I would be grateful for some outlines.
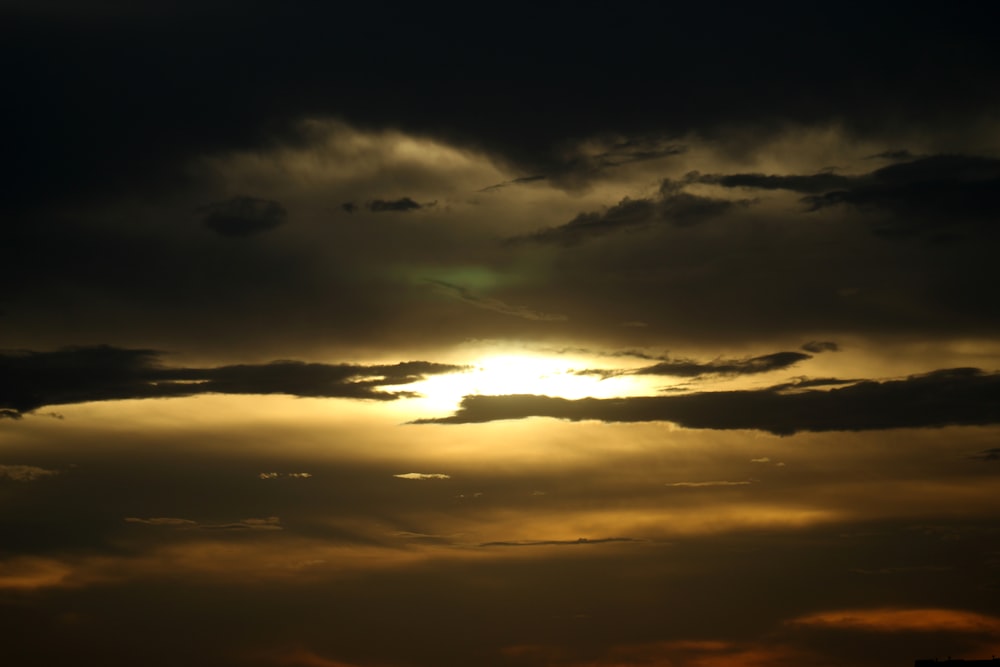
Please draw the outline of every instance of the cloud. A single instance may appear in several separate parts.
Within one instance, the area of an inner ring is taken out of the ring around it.
[[[66,348],[49,352],[20,351],[0,353],[0,408],[20,414],[48,405],[110,400],[191,396],[206,393],[244,394],[284,394],[305,397],[317,397],[392,400],[413,394],[409,392],[385,392],[380,387],[413,383],[430,374],[457,372],[465,367],[421,361],[379,365],[326,364],[295,361],[278,361],[266,364],[236,365],[211,368],[168,368],[160,364],[160,353],[153,350],[95,346]]]
[[[856,630],[878,633],[918,632],[945,632],[983,634],[1000,633],[1000,618],[974,612],[941,608],[878,608],[876,609],[853,609],[822,612],[799,617],[788,622],[792,625],[847,630]]]
[[[483,547],[491,547],[495,546],[514,547],[549,546],[583,546],[610,543],[616,543],[641,542],[645,540],[623,537],[612,537],[610,538],[599,538],[595,539],[581,538],[574,540],[504,541],[498,541],[482,543],[477,546]]]
[[[691,487],[695,488],[704,487],[716,487],[721,486],[725,487],[730,486],[743,486],[752,484],[755,480],[733,481],[720,480],[718,481],[681,482],[665,484],[669,487]]]
[[[753,202],[749,200],[730,200],[699,196],[682,191],[683,185],[666,179],[661,184],[658,192],[654,197],[635,199],[625,197],[617,204],[603,211],[582,213],[567,223],[530,234],[507,239],[509,243],[537,242],[557,244],[567,246],[575,245],[594,237],[606,235],[623,229],[644,227],[648,225],[665,223],[680,227],[693,225],[723,214],[735,206],[746,206]]]
[[[575,400],[535,395],[465,396],[457,412],[448,417],[421,419],[413,423],[463,424],[542,416],[574,421],[587,420],[624,422],[670,421],[686,428],[701,429],[752,429],[786,436],[802,431],[853,431],[916,427],[938,427],[952,425],[983,425],[1000,423],[1000,373],[988,373],[972,368],[957,368],[910,376],[902,380],[864,381],[840,388],[783,393],[773,388],[758,390],[695,393],[679,395],[606,399],[587,398]]]
[[[479,190],[479,192],[489,192],[504,188],[513,185],[520,185],[548,179],[547,175],[533,175],[513,179],[485,187]]]
[[[568,318],[561,314],[541,312],[527,307],[510,305],[498,299],[476,295],[465,287],[438,280],[427,279],[427,281],[451,296],[476,307],[528,320],[543,321],[563,321]]]
[[[797,352],[779,352],[740,360],[718,360],[702,363],[686,360],[670,360],[651,366],[634,370],[629,373],[643,375],[659,375],[679,377],[697,377],[708,374],[731,375],[743,375],[764,373],[787,368],[812,357],[810,355]]]
[[[839,351],[839,346],[836,342],[828,341],[811,341],[802,345],[800,349],[816,354],[829,351]]]
[[[230,531],[271,531],[284,530],[278,517],[271,516],[262,518],[248,518],[236,522],[219,524],[199,524],[199,528],[207,530]]]
[[[759,173],[747,173],[726,175],[714,174],[703,175],[693,171],[685,179],[691,182],[717,185],[728,188],[735,188],[739,187],[768,190],[788,190],[804,193],[821,193],[850,186],[854,181],[852,177],[839,175],[831,172],[825,172],[809,175],[767,175]]]
[[[907,149],[897,149],[895,150],[889,150],[867,156],[866,159],[877,159],[900,160],[911,160],[917,157]]]
[[[246,237],[271,230],[284,223],[288,212],[276,201],[242,196],[204,206],[198,209],[204,213],[203,224],[224,237]]]
[[[768,190],[782,189],[804,194],[802,201],[813,212],[846,204],[858,210],[890,216],[879,221],[875,231],[882,235],[906,235],[968,223],[987,225],[980,229],[991,231],[989,226],[1000,212],[1000,159],[971,155],[938,154],[889,165],[864,174],[848,176],[828,172],[806,175],[769,175],[754,173],[704,175],[693,173],[686,178],[691,182],[715,184],[727,188],[737,187]]]
[[[968,458],[979,460],[988,461],[1000,461],[1000,447],[984,450],[974,455],[972,455]]]
[[[371,201],[366,204],[367,208],[372,212],[405,212],[413,210],[418,210],[427,206],[431,206],[434,204],[420,204],[408,197],[404,197],[396,200],[385,200],[379,199]]]
[[[123,520],[128,523],[132,523],[148,525],[163,526],[194,526],[199,525],[197,521],[182,518],[170,517],[153,517],[147,518],[131,517],[127,517]]]
[[[661,363],[635,369],[621,370],[588,369],[575,372],[579,375],[597,375],[605,378],[626,375],[654,375],[676,377],[694,378],[706,375],[723,375],[730,376],[759,374],[787,368],[800,362],[812,358],[810,355],[797,352],[778,352],[770,354],[742,359],[719,359],[708,362],[700,362],[682,359],[672,360],[664,358]],[[619,356],[633,356],[639,358],[652,358],[647,355],[627,352]]]
[[[450,479],[451,475],[440,473],[424,473],[410,472],[412,473],[396,474],[392,477],[411,480],[427,480],[446,479]]]
[[[20,482],[29,482],[59,474],[59,471],[47,469],[35,466],[25,465],[0,465],[0,479],[4,478]]]
[[[869,174],[854,178],[847,187],[803,198],[813,211],[844,204],[857,208],[888,212],[894,216],[891,224],[879,228],[882,233],[911,233],[931,228],[951,226],[960,221],[991,223],[1000,212],[1000,159],[960,155],[936,155],[884,167]]]
[[[283,473],[275,472],[262,472],[258,474],[258,478],[264,480],[269,480],[283,477],[293,479],[307,479],[312,477],[312,473],[304,472]]]

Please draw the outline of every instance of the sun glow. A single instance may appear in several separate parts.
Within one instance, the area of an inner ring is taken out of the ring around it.
[[[471,363],[468,370],[452,374],[431,376],[419,382],[390,389],[417,392],[420,396],[413,400],[419,403],[422,409],[445,411],[455,409],[465,395],[482,395],[534,394],[573,399],[589,397],[600,398],[648,393],[648,389],[633,376],[624,375],[609,377],[582,372],[600,365],[584,359],[524,354],[498,354],[482,357]]]

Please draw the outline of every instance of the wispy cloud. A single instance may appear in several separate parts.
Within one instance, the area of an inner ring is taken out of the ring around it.
[[[182,518],[172,517],[151,517],[147,518],[133,517],[126,517],[123,521],[130,523],[159,526],[195,526],[199,525],[197,521]]]
[[[877,608],[875,609],[853,609],[829,611],[804,616],[788,621],[793,625],[864,631],[880,633],[921,632],[993,633],[1000,632],[1000,617],[992,616],[975,612],[942,608]]]
[[[586,538],[579,538],[575,540],[537,540],[515,541],[500,541],[488,542],[479,544],[480,547],[491,547],[495,546],[510,547],[553,546],[570,546],[593,545],[609,543],[636,542],[642,542],[643,540],[625,537],[611,537],[609,538],[598,538],[594,539]]]
[[[392,476],[403,479],[414,480],[450,479],[451,475],[440,473],[427,473],[409,472],[411,473],[396,474]]]
[[[465,287],[438,280],[429,279],[426,281],[453,297],[476,307],[528,320],[547,321],[565,321],[568,317],[560,314],[543,312],[522,306],[510,305],[498,299],[475,294]]]
[[[722,480],[716,480],[714,481],[682,482],[669,483],[665,486],[674,487],[713,487],[744,486],[754,483],[755,480],[732,481]]]
[[[29,482],[59,474],[59,471],[47,469],[35,466],[25,465],[0,465],[0,479],[4,478],[20,482]]]
[[[205,523],[189,519],[174,517],[151,517],[147,518],[133,517],[127,517],[123,520],[128,523],[156,526],[196,528],[207,530],[219,530],[223,531],[232,530],[283,530],[280,519],[273,517],[249,518],[227,523]]]

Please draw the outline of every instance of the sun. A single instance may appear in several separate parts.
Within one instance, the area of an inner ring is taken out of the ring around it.
[[[418,382],[398,387],[399,390],[416,392],[420,395],[413,400],[421,404],[421,408],[432,410],[451,410],[457,408],[462,398],[469,395],[492,395],[531,394],[574,399],[589,397],[600,398],[644,393],[631,376],[605,377],[598,374],[585,372],[590,369],[599,368],[600,364],[586,358],[524,353],[510,354],[492,354],[480,357],[468,364],[468,370],[450,374],[432,376]]]

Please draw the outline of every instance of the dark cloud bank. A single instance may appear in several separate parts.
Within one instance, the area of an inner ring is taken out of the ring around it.
[[[186,159],[202,153],[262,147],[304,115],[335,115],[366,126],[394,126],[486,148],[524,166],[524,173],[549,173],[564,160],[559,149],[569,141],[607,133],[680,133],[738,122],[841,120],[862,130],[895,113],[916,123],[993,107],[1000,99],[994,76],[1000,60],[988,6],[940,6],[933,12],[900,12],[894,7],[867,6],[863,15],[778,3],[764,11],[754,6],[644,5],[615,11],[599,6],[531,6],[529,11],[497,12],[473,30],[462,12],[401,4],[297,7],[276,3],[205,2],[196,9],[162,3],[151,12],[82,12],[68,3],[37,13],[15,6],[2,10],[9,31],[3,46],[13,101],[4,108],[8,127],[19,127],[7,148],[9,206],[29,206],[43,194],[67,196],[175,181]],[[645,151],[622,147],[605,160],[640,159]],[[519,48],[508,48],[514,34]]]
[[[414,395],[410,392],[383,392],[382,387],[413,383],[427,375],[460,371],[462,366],[416,361],[387,365],[326,364],[283,361],[252,365],[234,365],[211,368],[171,368],[160,365],[160,353],[152,350],[98,346],[67,348],[50,352],[21,351],[0,353],[0,416],[16,418],[43,406],[110,400],[190,396],[209,393],[240,394],[284,394],[302,397],[316,397],[391,400]]]
[[[891,224],[878,227],[878,231],[885,235],[904,235],[954,226],[958,223],[986,224],[985,231],[993,232],[1000,208],[1000,159],[971,155],[932,155],[894,164],[857,176],[848,176],[827,172],[805,175],[772,175],[756,173],[699,175],[690,173],[688,179],[695,182],[715,184],[728,188],[745,188],[765,190],[787,190],[803,194],[802,202],[813,212],[841,205],[851,206],[862,211],[891,216]]]
[[[456,413],[447,417],[419,420],[415,423],[462,424],[541,416],[575,421],[593,420],[619,422],[669,421],[687,428],[714,429],[753,429],[786,436],[803,431],[852,431],[914,427],[939,427],[953,425],[983,425],[1000,423],[1000,373],[988,373],[972,368],[958,368],[911,376],[900,380],[858,382],[849,386],[822,391],[815,390],[788,392],[788,385],[761,390],[695,393],[686,395],[605,399],[589,398],[574,400],[535,395],[467,396]]]
[[[568,246],[577,244],[589,238],[605,235],[622,229],[643,227],[654,224],[669,224],[675,226],[690,226],[721,215],[734,207],[751,205],[751,200],[730,200],[700,196],[684,192],[682,184],[665,179],[661,184],[658,193],[652,197],[635,199],[626,197],[617,204],[603,211],[582,213],[563,225],[542,230],[529,235],[510,238],[507,243],[515,244],[527,242],[551,243]]]

